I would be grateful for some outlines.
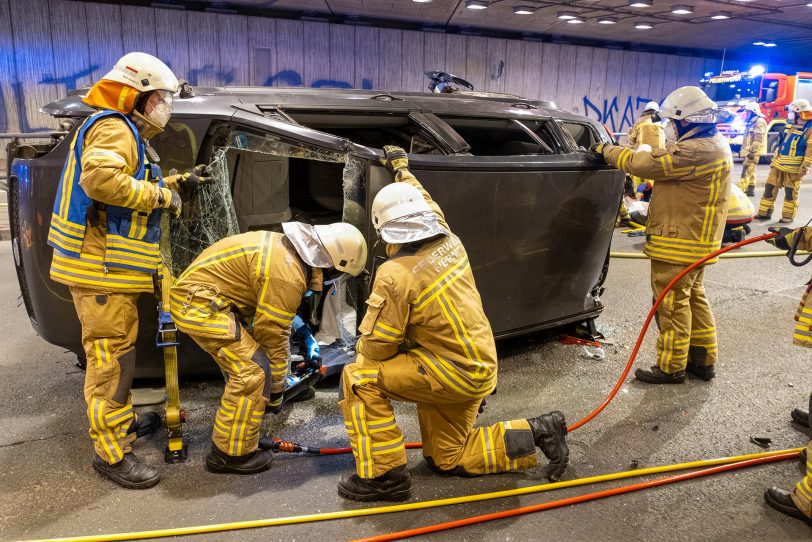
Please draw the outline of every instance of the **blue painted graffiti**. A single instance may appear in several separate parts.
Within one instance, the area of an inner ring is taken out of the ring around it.
[[[50,84],[55,85],[64,85],[67,91],[75,90],[77,87],[77,81],[82,78],[89,76],[100,67],[97,65],[91,65],[90,67],[68,75],[58,78],[55,77],[49,74],[44,74],[39,82],[40,85]]]
[[[602,107],[594,103],[586,96],[583,97],[584,109],[584,114],[588,117],[594,115],[598,121],[604,124],[614,132],[621,132],[633,125],[636,120],[637,114],[641,107],[642,107],[652,99],[639,96],[635,97],[629,96],[624,103],[622,113],[621,112],[618,97],[603,100]]]
[[[267,78],[262,86],[295,87],[305,86],[301,74],[294,70],[282,70]],[[311,83],[310,87],[315,88],[334,88],[347,89],[354,88],[352,84],[346,81],[330,79],[319,79]],[[371,80],[363,78],[361,88],[368,90],[373,89],[373,84]]]
[[[217,71],[212,64],[207,64],[199,69],[189,69],[187,81],[193,86],[198,85],[201,77],[212,76],[217,83],[217,84],[228,85],[235,81],[234,70],[226,71]]]

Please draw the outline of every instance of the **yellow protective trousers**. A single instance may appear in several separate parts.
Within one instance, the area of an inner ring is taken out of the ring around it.
[[[795,345],[812,348],[812,295],[810,292],[812,289],[812,278],[807,282],[805,292],[794,317],[796,324],[795,330],[793,334],[793,342]],[[802,239],[803,246],[805,239]]]
[[[217,448],[228,455],[239,456],[249,454],[258,448],[259,432],[271,390],[271,374],[278,373],[284,377],[287,373],[287,360],[281,367],[273,366],[262,347],[240,326],[236,340],[217,338],[198,334],[179,325],[179,329],[193,338],[202,349],[209,353],[227,377],[225,388],[214,421],[212,439]]]
[[[805,476],[796,486],[792,493],[792,498],[797,507],[808,517],[812,518],[812,440],[806,446],[807,453],[806,472]]]
[[[339,404],[343,414],[356,465],[357,474],[362,478],[375,478],[407,462],[403,436],[395,420],[391,400],[416,403],[423,445],[423,454],[430,466],[444,474],[465,475],[479,475],[531,468],[536,464],[536,449],[529,423],[524,419],[496,423],[488,427],[473,428],[482,399],[469,396],[445,387],[421,364],[417,355],[407,351],[382,362],[370,360],[361,355],[343,369]]]
[[[139,293],[100,293],[92,289],[70,286],[70,290],[82,328],[82,341],[87,363],[84,390],[84,396],[88,407],[87,414],[90,425],[89,433],[97,455],[110,464],[120,462],[126,453],[131,451],[131,443],[136,438],[135,434],[127,436],[127,430],[134,418],[130,393],[135,366],[135,343],[138,331],[138,317],[136,305]]]
[[[664,372],[670,374],[685,370],[687,363],[703,365],[714,365],[717,360],[717,342],[715,322],[704,288],[704,267],[700,267],[687,274],[667,293],[656,314],[659,333],[656,344],[658,366]],[[651,260],[651,282],[654,299],[658,298],[670,281],[683,270],[683,266],[656,260]]]
[[[738,185],[741,190],[745,192],[751,187],[755,190],[756,182],[756,169],[757,161],[751,161],[744,159],[742,170],[742,175]]]
[[[771,217],[779,190],[784,187],[785,195],[782,210],[782,218],[794,219],[797,212],[799,192],[801,183],[801,179],[800,174],[783,171],[773,167],[770,171],[765,187],[764,193],[761,199],[758,211],[758,216],[765,217]]]

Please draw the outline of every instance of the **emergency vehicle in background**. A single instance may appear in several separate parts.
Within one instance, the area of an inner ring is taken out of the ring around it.
[[[763,157],[762,161],[769,162],[787,121],[786,107],[795,100],[801,98],[812,100],[812,72],[800,72],[790,75],[779,73],[766,73],[762,66],[754,66],[748,71],[724,71],[717,75],[707,74],[701,81],[702,87],[712,100],[735,115],[731,122],[718,125],[720,132],[729,140],[732,150],[736,153],[740,150],[746,126],[743,114],[738,112],[746,103],[755,101],[759,104],[768,124],[768,138],[767,143],[769,155]]]

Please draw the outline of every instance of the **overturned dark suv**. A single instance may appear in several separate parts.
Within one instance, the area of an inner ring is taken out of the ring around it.
[[[208,163],[217,182],[184,203],[185,216],[172,224],[172,247],[163,257],[176,274],[208,244],[227,234],[256,229],[278,229],[281,222],[292,220],[326,223],[342,220],[355,224],[366,236],[371,250],[377,237],[369,221],[370,202],[390,177],[378,163],[383,145],[396,144],[408,150],[412,171],[442,207],[453,230],[465,243],[486,312],[497,339],[570,323],[593,321],[603,308],[599,298],[608,263],[609,245],[623,186],[623,175],[583,152],[590,144],[610,137],[600,123],[557,109],[552,102],[530,101],[516,96],[473,93],[435,94],[348,90],[278,89],[264,88],[199,88],[175,101],[174,112],[166,131],[151,142],[160,157],[163,173]],[[43,107],[43,111],[61,119],[68,133],[54,134],[50,145],[13,144],[9,144],[9,206],[14,257],[22,295],[32,325],[44,339],[83,356],[79,324],[67,288],[48,279],[52,250],[46,243],[54,197],[73,131],[92,110],[82,104],[80,93]],[[344,350],[339,362],[350,352],[369,284],[368,274],[348,282],[323,302],[332,306],[322,312],[322,332]],[[138,376],[162,375],[161,351],[155,346],[156,312],[154,300],[141,295]],[[183,340],[179,353],[182,373],[210,371],[214,366],[190,340]],[[383,247],[371,251],[367,269],[371,273]]]

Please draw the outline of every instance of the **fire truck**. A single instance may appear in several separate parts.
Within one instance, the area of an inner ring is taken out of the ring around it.
[[[768,145],[769,155],[762,157],[762,161],[769,162],[787,121],[787,106],[797,98],[806,98],[812,101],[812,72],[799,72],[795,74],[766,73],[761,66],[755,66],[748,71],[724,71],[717,75],[707,74],[701,81],[702,86],[709,97],[736,116],[731,122],[719,125],[720,132],[727,137],[734,152],[740,151],[746,126],[743,113],[737,113],[747,102],[757,101],[768,123]]]

